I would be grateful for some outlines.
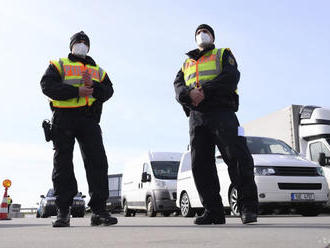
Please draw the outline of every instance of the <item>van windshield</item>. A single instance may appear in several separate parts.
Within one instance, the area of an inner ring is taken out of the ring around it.
[[[246,137],[247,139],[247,145],[252,155],[253,154],[272,154],[291,155],[299,155],[292,148],[285,143],[283,141],[270,138],[258,137]]]
[[[152,168],[155,178],[160,179],[168,179],[172,180],[177,179],[178,170],[179,166],[179,161],[152,161],[151,164]]]

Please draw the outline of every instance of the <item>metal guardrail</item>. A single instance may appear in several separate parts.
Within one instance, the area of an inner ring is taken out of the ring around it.
[[[28,214],[36,214],[37,210],[37,208],[21,208],[20,211],[21,213]]]

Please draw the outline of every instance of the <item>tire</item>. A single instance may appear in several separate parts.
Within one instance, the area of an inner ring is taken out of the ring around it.
[[[165,217],[169,217],[171,213],[172,212],[162,212],[162,215]]]
[[[196,213],[194,209],[191,206],[189,198],[187,193],[186,192],[181,196],[180,203],[180,207],[181,213],[183,217],[194,217]]]
[[[149,197],[148,196],[146,205],[147,209],[147,216],[150,217],[155,217],[157,213],[154,209],[153,202],[151,197]]]
[[[72,217],[75,218],[80,218],[84,217],[84,212],[75,212],[77,213],[72,213]]]
[[[309,209],[304,209],[300,211],[301,215],[307,217],[318,216],[320,214],[321,210],[317,208],[313,209],[314,208],[307,208]]]
[[[231,187],[230,189],[229,196],[229,202],[231,211],[234,216],[240,216],[240,214],[238,208],[238,198],[237,189],[235,187]]]
[[[130,217],[132,212],[131,211],[130,209],[129,211],[128,205],[126,200],[124,200],[123,207],[123,215],[126,217]],[[135,217],[135,214],[134,215]]]

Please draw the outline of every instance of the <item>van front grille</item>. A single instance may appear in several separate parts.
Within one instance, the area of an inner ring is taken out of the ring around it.
[[[278,183],[279,189],[286,190],[318,190],[322,189],[322,184],[320,183]]]
[[[273,167],[275,170],[275,175],[282,176],[319,176],[317,172],[317,171],[316,167]]]

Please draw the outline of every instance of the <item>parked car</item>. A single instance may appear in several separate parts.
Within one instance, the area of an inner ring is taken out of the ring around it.
[[[124,216],[135,216],[136,211],[146,212],[149,217],[154,217],[157,213],[161,213],[164,216],[168,216],[172,213],[179,210],[176,206],[175,202],[176,198],[176,186],[178,169],[180,160],[182,153],[166,152],[149,152],[144,158],[127,166],[123,174],[122,183],[122,203]]]
[[[323,168],[316,163],[308,160],[301,156],[290,147],[282,141],[274,139],[262,137],[246,137],[248,147],[254,159],[254,167],[255,179],[258,189],[259,209],[261,213],[278,209],[294,209],[304,216],[317,216],[328,201],[328,197],[329,191],[327,182],[324,176]],[[176,203],[181,210],[182,215],[186,217],[193,216],[197,213],[201,214],[203,210],[193,178],[191,168],[191,158],[189,150],[183,156],[181,160],[178,174],[177,189],[177,193],[178,197]],[[219,154],[216,158],[217,170],[221,187],[221,195],[226,212],[239,217],[239,212],[237,206],[237,191],[230,181],[226,165]]]
[[[41,195],[41,200],[38,208],[37,210],[36,217],[46,218],[52,216],[56,216],[57,214],[55,203],[54,189],[49,189],[49,190],[46,195],[47,196]],[[84,217],[85,213],[85,202],[83,198],[87,197],[80,192],[74,197],[73,202],[71,208],[71,213],[72,217]]]

